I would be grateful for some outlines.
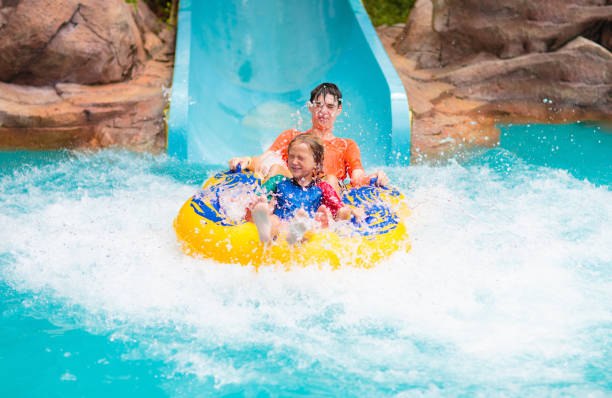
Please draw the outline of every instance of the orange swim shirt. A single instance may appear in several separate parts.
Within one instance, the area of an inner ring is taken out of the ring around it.
[[[356,143],[350,139],[334,137],[332,140],[323,140],[324,147],[325,151],[324,155],[323,170],[326,175],[334,175],[341,181],[349,177],[355,169],[363,169],[360,158],[360,150]],[[280,154],[286,164],[288,160],[288,146],[292,139],[298,135],[303,134],[308,134],[312,131],[301,132],[294,129],[289,129],[280,134],[268,150],[276,152]]]

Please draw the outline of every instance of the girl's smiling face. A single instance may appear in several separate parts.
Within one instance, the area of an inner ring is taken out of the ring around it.
[[[309,146],[303,142],[292,144],[288,151],[288,167],[292,175],[300,182],[310,183],[314,175],[314,172],[317,166],[315,162],[314,156]]]

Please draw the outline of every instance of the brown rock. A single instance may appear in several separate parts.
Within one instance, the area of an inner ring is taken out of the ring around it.
[[[130,77],[133,69],[145,61],[142,39],[126,3],[122,0],[91,0],[85,3],[74,0],[25,0],[18,3],[14,10],[8,14],[7,20],[0,36],[0,80],[19,84],[38,85],[52,84],[56,82],[75,82],[85,84],[100,84],[125,80]]]
[[[144,48],[148,55],[155,58],[164,50],[164,45],[162,41],[158,36],[151,32],[146,32],[144,36]]]
[[[612,53],[603,47],[586,39],[579,37],[558,51],[540,54],[530,54],[508,60],[485,61],[435,75],[437,80],[446,82],[455,87],[448,93],[466,100],[488,102],[524,102],[529,105],[525,108],[539,107],[553,109],[561,107],[568,108],[575,107],[588,109],[592,112],[601,114],[603,118],[612,112]],[[550,120],[555,118],[551,115]]]
[[[72,0],[60,0],[55,2],[51,0],[35,0],[27,2],[23,2],[20,7],[8,7],[3,3],[2,11],[6,19],[0,35],[0,81],[10,81],[25,68],[28,63],[41,51],[59,29],[65,21],[70,20],[76,8],[76,2]],[[50,12],[54,3],[56,7],[56,12]]]
[[[433,7],[432,1],[417,1],[412,11],[403,31],[397,36],[393,46],[398,53],[404,55],[409,59],[417,60],[417,65],[422,68],[431,68],[440,66],[440,52],[442,45],[442,38],[432,29]]]
[[[49,127],[27,128],[18,129],[12,128],[7,128],[0,126],[0,148],[7,149],[48,149],[71,148],[78,148],[88,146],[90,140],[94,135],[93,129],[89,126],[61,127]]]
[[[520,0],[509,0],[502,2],[495,0],[420,0],[416,4],[403,33],[397,39],[394,47],[398,52],[418,61],[418,66],[424,68],[441,67],[461,61],[463,57],[482,52],[492,54],[503,59],[510,58],[529,53],[554,51],[580,35],[593,39],[593,37],[601,38],[603,29],[608,29],[608,24],[612,19],[612,6],[605,0],[544,0],[536,2],[527,2]]]
[[[147,32],[151,32],[155,34],[159,34],[165,28],[165,24],[161,23],[153,12],[149,8],[143,0],[139,0],[135,5],[130,7],[131,13],[142,35],[143,35]]]
[[[161,30],[159,34],[160,39],[170,48],[174,48],[176,36],[175,34],[175,30],[167,26]]]
[[[612,120],[612,55],[609,50],[612,33],[612,7],[604,0],[545,0],[529,3],[518,0],[508,0],[502,3],[491,0],[419,0],[400,34],[390,43],[388,29],[379,29],[379,34],[406,88],[413,116],[411,140],[412,160],[417,161],[441,159],[472,146],[494,146],[498,142],[499,130],[494,126],[498,123],[567,123],[579,120]]]
[[[55,89],[51,88],[25,87],[0,82],[0,148],[51,149],[66,147],[70,148],[89,146],[100,147],[119,146],[135,150],[158,151],[165,147],[165,129],[163,113],[167,105],[167,98],[159,86],[169,82],[171,75],[171,68],[167,67],[166,76],[162,79],[155,73],[144,75],[135,81],[97,86],[87,86],[72,84],[58,84]]]
[[[0,82],[0,149],[36,149],[122,147],[140,151],[158,152],[166,147],[164,112],[168,105],[168,94],[164,88],[170,85],[172,74],[172,40],[162,41],[149,28],[157,25],[147,17],[147,10],[140,10],[141,21],[137,24],[123,0],[106,2],[95,0],[87,2],[87,6],[75,4],[67,0],[48,2],[40,0],[22,0],[12,13],[5,0],[0,15],[8,15],[10,24],[14,24],[14,17],[29,23],[33,33],[29,36],[23,32],[16,36],[17,29],[11,25],[11,33],[18,43],[27,43],[22,47],[11,45],[4,34],[0,19],[0,47],[7,50],[0,55],[0,72],[13,77],[9,80],[39,84],[53,79],[54,85],[36,86]],[[43,15],[42,5],[49,7],[49,16],[37,26],[31,18],[24,18],[22,7],[35,7],[29,11]],[[63,14],[64,23],[58,23],[63,19],[51,13],[58,4],[73,9],[68,17]],[[119,76],[117,83],[89,85],[72,83],[91,83],[95,75],[97,83],[113,76]],[[107,26],[105,18],[115,19],[112,26]],[[144,49],[142,37],[148,42],[148,54]],[[9,55],[16,56],[24,56],[11,63]],[[36,53],[36,45],[42,45],[43,50]]]

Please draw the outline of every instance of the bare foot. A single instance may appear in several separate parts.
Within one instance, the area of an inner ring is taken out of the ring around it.
[[[304,235],[310,228],[310,220],[307,216],[307,213],[302,214],[297,211],[296,217],[294,217],[288,227],[289,231],[286,239],[288,243],[292,245],[297,243],[303,240]]]
[[[271,240],[271,226],[269,210],[267,203],[261,202],[255,205],[251,211],[251,215],[254,222],[258,230],[259,238],[261,242],[266,243]]]
[[[332,220],[333,222],[333,217],[330,210],[325,206],[321,206],[317,211],[314,218],[317,222],[319,222],[321,228],[328,228],[331,222]]]

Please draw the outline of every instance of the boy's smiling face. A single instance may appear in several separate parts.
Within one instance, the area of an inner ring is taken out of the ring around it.
[[[309,109],[312,114],[312,123],[315,128],[326,129],[332,129],[336,118],[342,111],[342,106],[332,94],[328,94],[324,96],[321,94],[318,98],[317,97],[309,107]]]
[[[298,181],[305,180],[305,182],[310,182],[313,177],[313,172],[316,168],[315,160],[312,152],[310,148],[306,143],[300,142],[301,143],[296,143],[289,148],[288,155],[288,167],[291,173]]]

